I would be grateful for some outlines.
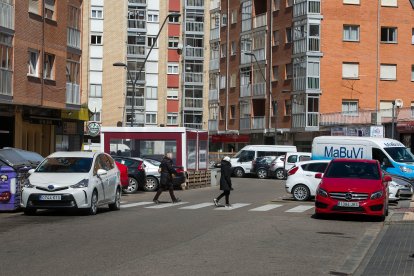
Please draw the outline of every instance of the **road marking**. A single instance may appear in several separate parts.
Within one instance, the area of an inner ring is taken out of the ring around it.
[[[405,212],[403,218],[404,221],[413,221],[414,219],[414,212]]]
[[[250,211],[268,211],[282,206],[284,205],[276,204],[269,204],[259,207],[249,210]]]
[[[139,206],[153,204],[153,202],[139,202],[137,203],[133,203],[122,205],[121,204],[121,208],[129,208]]]
[[[153,206],[145,207],[146,208],[155,209],[159,209],[171,207],[181,205],[189,203],[187,202],[181,202],[177,203],[163,203],[157,204]]]
[[[298,206],[293,208],[286,211],[284,212],[300,213],[313,208],[315,207],[311,205],[300,205]]]
[[[196,209],[200,209],[206,207],[212,206],[215,204],[213,203],[200,203],[202,204],[198,204],[184,207],[178,208],[181,209],[192,210]]]
[[[235,203],[237,204],[232,204],[232,207],[231,208],[223,207],[217,208],[214,210],[223,210],[228,211],[236,209],[250,205],[250,203]]]

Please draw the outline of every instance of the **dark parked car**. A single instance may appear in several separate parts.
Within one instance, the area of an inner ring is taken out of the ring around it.
[[[147,188],[146,190],[150,191],[154,191],[157,189],[159,181],[160,181],[160,174],[158,171],[159,166],[161,162],[154,159],[145,158],[143,159],[147,162],[146,164],[147,182],[148,182],[148,179],[156,179],[156,187],[155,185],[151,185],[151,183],[148,183],[147,184]],[[178,166],[174,166],[174,170],[175,169],[177,173],[173,180],[173,184],[174,188],[181,188],[181,184],[185,183],[186,179],[185,172],[183,168],[183,167]]]
[[[272,162],[278,157],[274,156],[262,156],[264,157],[259,157],[252,161],[252,167],[250,172],[253,174],[256,174],[258,178],[262,179],[266,178],[270,176],[270,172],[269,171],[272,165]]]
[[[125,157],[121,156],[113,156],[114,160],[128,167],[128,172],[129,184],[127,188],[123,188],[123,192],[127,194],[135,193],[139,188],[143,188],[146,182],[146,177],[145,166],[143,160],[138,158]]]

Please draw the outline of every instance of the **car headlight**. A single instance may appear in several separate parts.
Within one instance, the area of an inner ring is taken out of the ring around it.
[[[89,183],[89,180],[88,179],[84,179],[82,180],[76,184],[74,185],[69,186],[72,188],[84,188],[88,187]]]
[[[31,184],[29,179],[28,178],[24,181],[23,186],[25,188],[34,188],[35,186]]]
[[[405,166],[400,166],[400,170],[405,173],[411,173],[414,171],[412,169]]]
[[[323,197],[328,197],[328,193],[324,190],[320,188],[317,190],[317,194]]]
[[[376,191],[378,192],[374,192],[371,196],[372,201],[373,200],[381,198],[383,196],[383,192],[381,191]]]

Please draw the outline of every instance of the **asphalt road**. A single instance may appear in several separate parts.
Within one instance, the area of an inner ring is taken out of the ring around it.
[[[208,205],[219,192],[217,187],[175,192],[183,200],[183,204],[162,208],[147,208],[155,206],[151,202],[154,193],[140,193],[122,197],[124,207],[119,211],[111,212],[104,208],[95,216],[82,216],[75,212],[42,211],[32,218],[18,213],[0,214],[0,275],[222,275],[327,275],[352,267],[353,258],[365,250],[361,244],[382,228],[382,223],[359,217],[341,217],[320,220],[313,218],[313,202],[300,203],[291,200],[284,190],[284,181],[247,178],[233,180],[234,190],[229,199],[235,208],[229,210]],[[167,192],[162,194],[160,200],[167,202],[171,201]]]

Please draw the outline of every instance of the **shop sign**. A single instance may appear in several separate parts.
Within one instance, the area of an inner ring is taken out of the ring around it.
[[[226,134],[222,135],[212,135],[211,138],[211,142],[214,143],[249,143],[250,139],[249,135],[237,135],[229,134]]]
[[[101,125],[99,123],[95,122],[89,122],[87,126],[88,128],[88,134],[93,137],[95,137],[99,135],[100,133]]]
[[[414,121],[407,121],[405,122],[401,122],[397,123],[396,128],[399,133],[414,133]]]

